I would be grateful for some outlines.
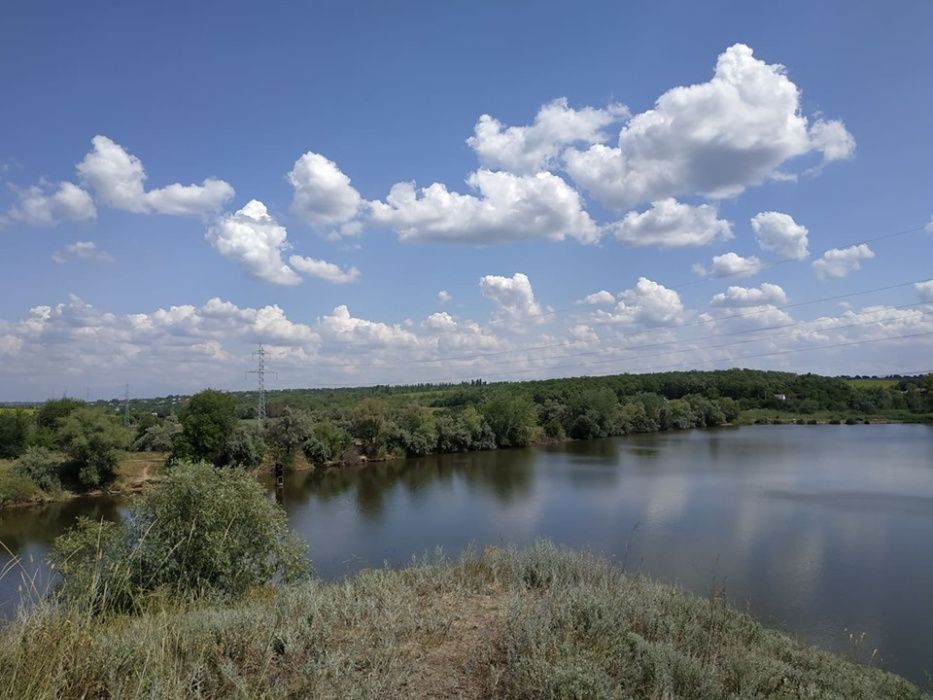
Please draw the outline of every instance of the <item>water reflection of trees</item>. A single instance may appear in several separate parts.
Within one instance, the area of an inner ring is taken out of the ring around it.
[[[286,510],[301,508],[310,501],[328,502],[352,492],[358,511],[366,517],[380,517],[384,509],[386,497],[400,487],[415,501],[427,498],[434,487],[461,483],[471,490],[489,493],[502,502],[507,503],[527,495],[531,489],[533,477],[532,470],[535,454],[533,450],[496,450],[492,451],[455,454],[430,455],[422,458],[372,463],[359,467],[347,467],[291,474],[286,478],[284,500]]]
[[[0,513],[0,541],[15,554],[19,553],[25,546],[36,545],[47,548],[51,546],[55,538],[74,524],[80,515],[95,520],[106,520],[115,521],[120,519],[120,502],[116,499],[104,496],[95,497],[77,498],[37,507],[6,509]]]

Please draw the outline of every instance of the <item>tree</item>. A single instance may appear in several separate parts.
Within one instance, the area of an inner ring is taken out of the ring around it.
[[[536,423],[536,414],[534,406],[530,400],[523,396],[501,392],[484,402],[482,412],[492,431],[495,436],[496,444],[501,447],[523,447],[530,443],[534,427]]]
[[[50,448],[62,448],[64,445],[59,432],[66,419],[76,410],[85,406],[84,402],[70,398],[64,397],[60,399],[46,401],[36,412],[36,430],[35,443]]]
[[[262,435],[256,427],[241,424],[235,427],[227,443],[224,459],[224,465],[244,469],[254,469],[260,466],[266,453],[266,445]]]
[[[71,412],[65,420],[59,432],[59,438],[77,470],[77,480],[85,489],[107,485],[115,479],[121,451],[127,446],[128,438],[126,431],[101,409],[84,407]]]
[[[211,389],[207,389],[194,395],[182,408],[179,416],[183,430],[176,440],[173,455],[176,459],[184,458],[196,461],[204,460],[217,465],[222,464],[229,439],[237,423],[235,408],[235,400],[232,395]]]
[[[8,411],[0,410],[0,458],[11,459],[18,457],[25,451],[29,440],[32,426],[29,415],[23,410]]]
[[[267,426],[264,439],[271,449],[273,454],[273,458],[285,465],[289,465],[293,463],[295,451],[301,447],[313,434],[313,420],[307,411],[286,407],[281,417],[270,422]]]
[[[170,452],[173,448],[175,439],[182,429],[177,417],[171,416],[164,420],[148,427],[139,432],[137,437],[132,446],[135,451]]]
[[[284,510],[266,495],[261,485],[250,475],[242,471],[222,472],[207,464],[180,463],[162,483],[153,485],[131,509],[130,516],[120,524],[80,520],[77,526],[56,540],[51,559],[62,579],[62,592],[71,599],[84,597],[94,609],[138,610],[147,594],[161,589],[184,599],[207,595],[236,596],[276,578],[291,582],[310,573],[305,546],[288,530]]]
[[[364,454],[370,457],[378,457],[384,452],[389,431],[389,426],[386,415],[386,407],[383,401],[372,398],[367,398],[360,402],[355,409],[352,416],[352,434],[361,441]]]

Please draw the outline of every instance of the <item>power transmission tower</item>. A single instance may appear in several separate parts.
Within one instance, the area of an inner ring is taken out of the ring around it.
[[[256,374],[258,382],[257,418],[260,425],[263,425],[266,419],[266,408],[265,385],[266,368],[265,364],[266,352],[262,343],[259,343],[257,351],[253,355],[257,360],[257,369],[246,372],[246,374]],[[277,375],[273,370],[272,374],[277,377]]]

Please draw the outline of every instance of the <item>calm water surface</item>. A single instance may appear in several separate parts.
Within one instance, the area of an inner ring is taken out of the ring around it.
[[[602,553],[625,565],[705,595],[722,588],[737,605],[809,642],[867,660],[877,647],[876,662],[922,683],[933,666],[933,426],[881,425],[877,426],[756,426],[725,430],[656,434],[569,444],[553,448],[450,455],[372,465],[364,469],[289,475],[282,498],[293,528],[309,542],[316,571],[324,577],[340,577],[366,566],[403,565],[414,555],[440,547],[452,555],[470,544],[527,544],[540,537]],[[36,568],[53,538],[79,514],[119,518],[119,503],[97,498],[26,511],[12,511],[0,516],[0,540]],[[0,605],[9,610],[20,580],[9,575],[0,582]],[[865,637],[856,649],[849,633]]]

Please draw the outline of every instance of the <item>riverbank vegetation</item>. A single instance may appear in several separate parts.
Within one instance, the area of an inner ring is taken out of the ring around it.
[[[495,549],[467,553],[456,563],[437,555],[401,570],[367,570],[345,581],[326,583],[309,576],[302,549],[285,528],[284,514],[245,472],[223,472],[205,463],[181,464],[134,505],[134,517],[119,525],[84,522],[58,540],[53,559],[63,582],[51,597],[39,599],[0,629],[0,696],[17,698],[152,697],[371,698],[690,698],[769,697],[918,700],[927,696],[904,679],[801,644],[733,609],[720,594],[705,599],[624,571],[596,558],[541,542],[525,551]]]
[[[517,447],[537,443],[747,423],[849,423],[933,420],[933,375],[879,381],[751,370],[728,370],[559,379],[495,384],[428,385],[331,390],[293,390],[270,392],[268,403],[269,420],[261,427],[254,419],[254,394],[206,390],[192,397],[136,400],[127,415],[107,404],[90,405],[69,398],[46,402],[33,409],[0,410],[0,456],[16,461],[0,465],[0,505],[56,498],[65,493],[112,488],[121,476],[121,455],[127,450],[169,453],[169,464],[190,460],[250,470],[276,462],[288,468],[296,463],[319,467],[430,454]]]

